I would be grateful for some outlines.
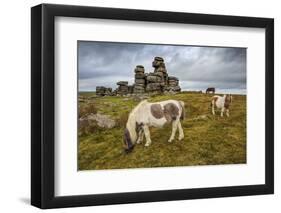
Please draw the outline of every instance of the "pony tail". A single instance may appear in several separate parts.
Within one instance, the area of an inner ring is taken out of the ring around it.
[[[182,112],[180,118],[182,120],[184,120],[185,116],[185,108],[184,107],[185,105],[183,101],[179,101],[179,103],[182,109]]]

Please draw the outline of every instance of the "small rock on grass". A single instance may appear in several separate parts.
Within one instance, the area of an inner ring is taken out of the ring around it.
[[[111,119],[110,116],[101,114],[100,113],[94,114],[92,113],[90,114],[85,117],[79,119],[81,123],[84,123],[86,119],[89,123],[91,121],[95,121],[99,127],[105,128],[109,129],[115,127],[116,123],[115,120]]]

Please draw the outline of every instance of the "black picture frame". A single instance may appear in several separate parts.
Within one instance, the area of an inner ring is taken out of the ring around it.
[[[96,7],[74,6],[46,4],[42,4],[31,8],[31,204],[37,207],[45,209],[50,208],[70,207],[113,204],[132,203],[161,201],[206,198],[268,194],[274,193],[274,20],[270,18],[264,18],[233,16],[201,14],[157,11],[123,9],[119,9]],[[54,195],[55,184],[54,157],[55,108],[54,61],[54,52],[55,48],[54,39],[54,21],[57,16],[69,17],[92,18],[139,21],[209,25],[247,27],[254,28],[265,28],[266,35],[265,62],[266,107],[265,150],[265,184],[257,185],[235,186],[216,187],[212,188],[184,189],[156,191],[122,193],[62,196],[58,197]]]

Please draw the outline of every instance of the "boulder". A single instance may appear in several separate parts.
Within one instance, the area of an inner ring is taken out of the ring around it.
[[[143,84],[135,84],[134,89],[144,89],[145,87],[145,85]]]
[[[135,73],[144,73],[145,71],[144,67],[141,65],[137,65],[135,69]]]
[[[181,90],[180,86],[169,86],[164,89],[167,91],[180,92]]]
[[[82,122],[83,123],[82,119],[83,120],[88,120],[88,122],[92,121],[96,121],[98,126],[100,127],[110,129],[108,128],[113,128],[116,124],[114,120],[110,118],[110,116],[97,113],[98,114],[90,114],[85,118],[81,119]]]
[[[152,66],[155,68],[161,67],[159,66],[165,67],[164,63],[164,59],[161,57],[155,57],[153,63],[152,61]]]
[[[170,87],[174,87],[178,86],[179,80],[178,82],[178,78],[171,76],[169,76],[168,79],[168,84]]]
[[[97,86],[96,89],[96,95],[99,96],[105,96],[112,95],[112,88],[109,88],[101,86]]]
[[[145,82],[145,79],[144,78],[142,79],[135,79],[135,84],[143,84],[144,86]]]
[[[117,85],[122,86],[128,86],[128,81],[121,81],[117,82]]]
[[[172,80],[170,81],[174,80],[178,81],[178,78],[173,76],[169,76],[168,79],[169,81]]]
[[[164,62],[164,59],[161,57],[157,56],[153,59],[156,61]]]
[[[128,93],[131,94],[133,93],[134,89],[134,85],[130,86],[128,86]]]
[[[134,86],[134,93],[140,94],[138,93],[144,93],[145,91],[145,84],[137,84],[137,82]]]
[[[122,82],[120,82],[122,83],[118,85],[120,86],[116,89],[117,94],[120,95],[127,95],[129,92],[129,86]],[[119,82],[116,84],[121,83]],[[128,83],[127,81],[126,83]]]
[[[135,79],[143,79],[147,76],[143,73],[136,73],[135,75]]]
[[[155,71],[155,72],[166,73],[167,73],[167,71],[165,67],[158,67]]]
[[[163,80],[159,75],[152,73],[150,73],[146,78],[147,82],[153,82],[151,83],[160,82]]]
[[[128,90],[128,86],[119,86],[118,91],[125,92],[129,91]]]
[[[149,83],[148,85],[147,83],[146,90],[147,92],[156,91],[157,91],[161,92],[162,88],[161,84],[157,83]]]

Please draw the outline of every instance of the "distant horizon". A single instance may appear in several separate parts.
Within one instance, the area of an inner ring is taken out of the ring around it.
[[[230,94],[243,95],[247,95],[247,93],[246,89],[229,89],[231,90],[227,89],[216,89],[216,93],[214,94]],[[202,90],[194,89],[190,89],[186,90],[182,90],[182,92],[198,92],[202,91],[202,93],[205,93],[206,89]],[[96,90],[80,90],[77,92],[96,92]]]

